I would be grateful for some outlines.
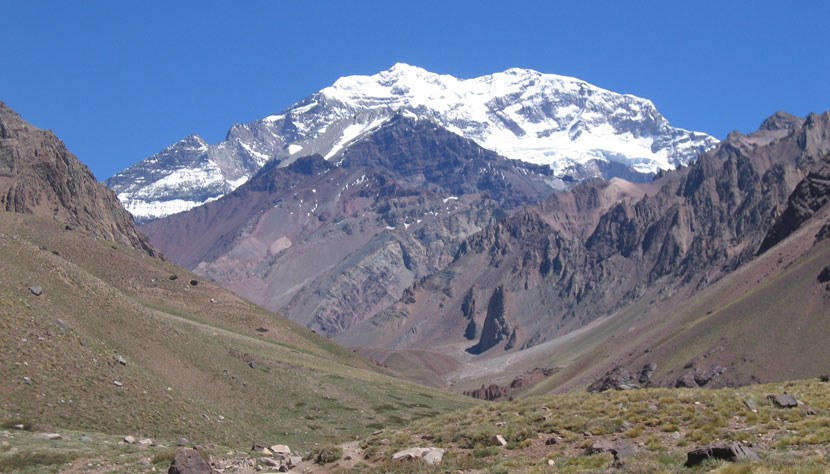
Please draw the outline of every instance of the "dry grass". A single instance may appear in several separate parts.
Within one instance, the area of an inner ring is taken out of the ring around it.
[[[659,389],[591,394],[582,392],[533,398],[514,402],[495,403],[414,423],[405,429],[369,437],[362,445],[368,460],[376,463],[371,472],[442,472],[455,469],[479,470],[483,472],[592,472],[610,469],[614,459],[609,455],[585,455],[585,448],[600,440],[635,443],[639,453],[626,460],[621,472],[684,472],[685,453],[704,444],[741,442],[751,446],[761,455],[761,461],[753,463],[709,462],[704,468],[726,473],[755,472],[826,472],[830,467],[830,459],[825,454],[830,446],[830,383],[808,380],[803,381],[715,390]],[[391,453],[410,446],[439,446],[449,451],[441,467],[407,466],[391,462]],[[765,398],[769,394],[790,392],[816,412],[809,415],[805,408],[787,409],[776,408]],[[490,440],[498,433],[509,442],[506,447],[496,447]],[[757,401],[757,411],[750,410],[744,402],[751,398]],[[556,439],[555,444],[545,445],[548,439]]]
[[[254,443],[284,443],[298,449],[361,435],[476,404],[473,400],[401,381],[376,365],[288,321],[264,311],[205,281],[190,286],[189,280],[199,278],[169,264],[107,242],[93,240],[50,222],[14,214],[4,215],[0,223],[0,340],[0,422],[18,420],[68,429],[174,440],[182,436],[197,444],[217,443],[240,448]],[[27,291],[31,284],[44,287],[40,297]],[[117,361],[118,355],[126,359],[126,366]]]

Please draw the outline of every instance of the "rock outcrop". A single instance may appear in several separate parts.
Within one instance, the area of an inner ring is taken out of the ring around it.
[[[215,474],[218,472],[210,466],[196,449],[188,448],[181,448],[176,451],[175,457],[168,470],[168,474]]]
[[[9,212],[25,213],[54,218],[66,223],[67,229],[82,229],[95,237],[127,245],[152,255],[157,254],[145,236],[136,230],[131,215],[124,209],[110,190],[96,180],[90,170],[77,159],[53,133],[41,130],[25,122],[12,110],[0,101],[0,209]]]
[[[750,448],[738,443],[733,443],[728,445],[712,445],[694,450],[687,453],[687,460],[685,464],[686,467],[694,467],[709,459],[731,461],[741,461],[746,460],[750,461],[759,459],[758,455]]]

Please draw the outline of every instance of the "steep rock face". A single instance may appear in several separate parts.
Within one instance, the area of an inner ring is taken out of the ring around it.
[[[89,169],[67,150],[62,142],[51,132],[40,130],[22,120],[16,113],[0,101],[0,206],[6,211],[52,217],[66,223],[70,228],[81,228],[96,237],[125,244],[155,256],[155,251],[144,236],[137,231],[130,215],[119,203],[112,191],[96,181]]]
[[[443,271],[454,277],[441,285],[454,295],[464,295],[474,286],[479,293],[503,288],[511,294],[504,326],[521,327],[512,350],[526,349],[581,327],[602,316],[628,306],[649,293],[654,303],[682,291],[691,295],[751,260],[780,215],[797,184],[807,177],[801,187],[813,189],[806,194],[818,196],[806,208],[819,207],[826,197],[820,169],[827,144],[827,115],[801,120],[780,114],[769,119],[759,131],[749,135],[734,134],[691,166],[666,174],[652,183],[638,184],[621,181],[584,183],[568,192],[556,193],[536,208],[525,209],[463,241],[452,264]],[[464,340],[464,332],[456,314],[462,303],[461,296],[446,298],[430,292],[431,284],[421,284],[412,296],[418,302],[435,302],[418,306],[419,316],[398,324],[400,347],[421,346],[433,337],[443,344]],[[390,330],[386,311],[364,330],[380,333]],[[452,337],[429,326],[454,328]],[[362,340],[373,340],[369,333]]]
[[[322,333],[333,336],[351,331],[356,325],[399,299],[415,283],[450,264],[461,241],[517,206],[535,202],[549,195],[555,185],[547,168],[506,159],[436,125],[433,121],[398,113],[380,127],[343,149],[336,164],[317,155],[297,159],[284,168],[271,161],[250,181],[222,199],[181,214],[147,223],[143,228],[170,258],[228,286],[251,300],[282,313]]]
[[[507,314],[508,306],[506,299],[505,291],[503,286],[499,286],[494,291],[489,301],[486,316],[482,328],[481,338],[477,344],[467,349],[470,354],[480,354],[506,340],[511,335],[511,329],[507,321]]]
[[[106,180],[128,209],[141,220],[156,218],[187,210],[226,194],[242,184],[270,159],[285,166],[300,157],[317,154],[338,163],[340,152],[402,111],[412,117],[424,118],[505,157],[549,167],[556,176],[577,179],[600,176],[642,179],[662,170],[687,164],[718,142],[706,134],[671,127],[648,100],[608,91],[574,78],[517,69],[471,79],[435,74],[410,65],[400,64],[372,76],[348,76],[280,113],[251,123],[234,125],[222,143],[209,146],[197,136],[189,137]]]
[[[788,199],[786,207],[766,236],[757,253],[761,253],[769,249],[790,235],[830,201],[830,153],[827,148],[830,143],[830,118],[829,114],[817,115],[813,114],[808,117],[804,126],[806,130],[800,138],[803,146],[814,154],[816,162],[805,178],[796,187]]]

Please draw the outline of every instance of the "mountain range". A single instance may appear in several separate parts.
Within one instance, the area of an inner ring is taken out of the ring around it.
[[[336,164],[344,148],[400,113],[434,122],[439,126],[508,158],[549,167],[555,177],[569,181],[600,176],[646,179],[657,172],[688,164],[701,152],[714,146],[718,141],[705,134],[671,127],[649,100],[601,89],[578,79],[516,68],[472,79],[460,79],[400,63],[373,76],[347,76],[280,113],[246,124],[233,125],[222,143],[210,145],[197,135],[190,136],[106,180],[124,205],[137,219],[146,220],[181,212],[223,196],[251,178],[264,164],[273,161],[284,167],[300,157],[318,154]]]
[[[696,450],[705,453],[770,449],[745,466],[787,471],[827,464],[815,448],[826,444],[828,332],[830,328],[830,112],[799,117],[777,112],[751,134],[735,133],[679,168],[656,172],[650,180],[617,162],[605,162],[612,179],[561,176],[549,165],[507,158],[411,109],[399,109],[329,157],[319,153],[266,162],[247,182],[204,205],[136,227],[121,204],[51,133],[31,126],[0,102],[0,261],[0,417],[0,470],[111,470],[143,472],[165,467],[175,453],[162,443],[199,444],[195,457],[209,456],[215,469],[238,473],[277,465],[259,441],[280,442],[271,449],[308,454],[300,469],[374,471],[484,469],[499,455],[498,469],[564,466],[577,472],[614,466],[630,473],[679,468],[683,447],[715,438],[741,444]],[[440,467],[404,464],[394,459],[414,444],[420,456],[448,453]],[[478,402],[450,391],[490,399],[547,396],[441,415]],[[301,325],[253,305],[222,287],[287,314]],[[690,388],[752,385],[773,381],[789,382],[700,393]],[[254,439],[251,455],[234,450]],[[431,389],[399,377],[451,390]],[[585,392],[620,391],[594,396]]]
[[[758,131],[747,135],[736,133],[678,168],[655,172],[649,181],[620,161],[605,162],[612,179],[561,177],[552,163],[534,164],[501,156],[423,114],[401,109],[362,133],[327,158],[319,154],[268,163],[253,178],[220,199],[189,211],[145,223],[142,228],[168,257],[247,298],[395,368],[424,383],[469,390],[493,380],[504,382],[535,367],[553,371],[560,388],[588,384],[612,369],[606,359],[568,380],[576,356],[621,333],[606,329],[638,307],[640,320],[684,334],[668,315],[682,310],[690,299],[721,284],[809,222],[824,205],[828,114],[799,118],[780,112],[765,120]],[[705,373],[696,384],[710,386],[744,384],[756,380],[779,380],[787,370],[774,373],[752,364],[722,372],[739,357],[760,361],[751,345],[735,345],[721,363],[703,363],[721,344],[712,343],[681,361],[649,360],[651,383],[673,386],[690,371]],[[792,252],[791,259],[812,257],[823,245],[821,238]],[[558,350],[569,341],[583,341],[579,349],[564,356]],[[632,337],[639,347],[667,336],[651,333],[647,341]],[[807,312],[810,319],[827,312],[823,303]],[[640,351],[632,343],[616,341],[617,347]],[[766,276],[783,271],[776,263]],[[619,370],[640,370],[621,363]],[[811,363],[799,370],[817,370]]]

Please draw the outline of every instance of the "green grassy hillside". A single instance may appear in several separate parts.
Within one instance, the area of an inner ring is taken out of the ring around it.
[[[366,458],[353,472],[397,472],[412,473],[475,472],[482,473],[609,472],[614,462],[611,453],[588,455],[585,450],[597,442],[608,442],[616,446],[627,444],[633,447],[633,455],[622,459],[623,466],[613,472],[702,472],[745,473],[754,472],[777,473],[818,473],[830,470],[830,383],[809,380],[775,384],[750,386],[737,389],[649,389],[588,394],[583,392],[529,398],[515,402],[493,403],[460,412],[419,421],[404,429],[377,434],[361,442]],[[701,467],[685,468],[686,452],[708,444],[739,442],[753,449],[760,457],[759,461],[733,463],[707,460]],[[391,461],[392,452],[413,446],[438,446],[447,450],[441,465],[429,467],[415,462]],[[766,396],[785,392],[792,394],[806,406],[787,409],[774,407]],[[508,444],[502,447],[490,440],[496,435],[502,435]]]
[[[4,212],[0,217],[0,383],[0,421],[42,428],[85,430],[109,434],[172,439],[183,436],[195,443],[217,443],[234,447],[250,446],[251,442],[288,444],[299,448],[326,441],[343,439],[471,405],[472,400],[407,383],[363,358],[299,326],[256,307],[182,269],[110,242],[93,239],[78,230],[67,230],[53,221]],[[40,297],[29,290],[33,285],[43,288]]]

